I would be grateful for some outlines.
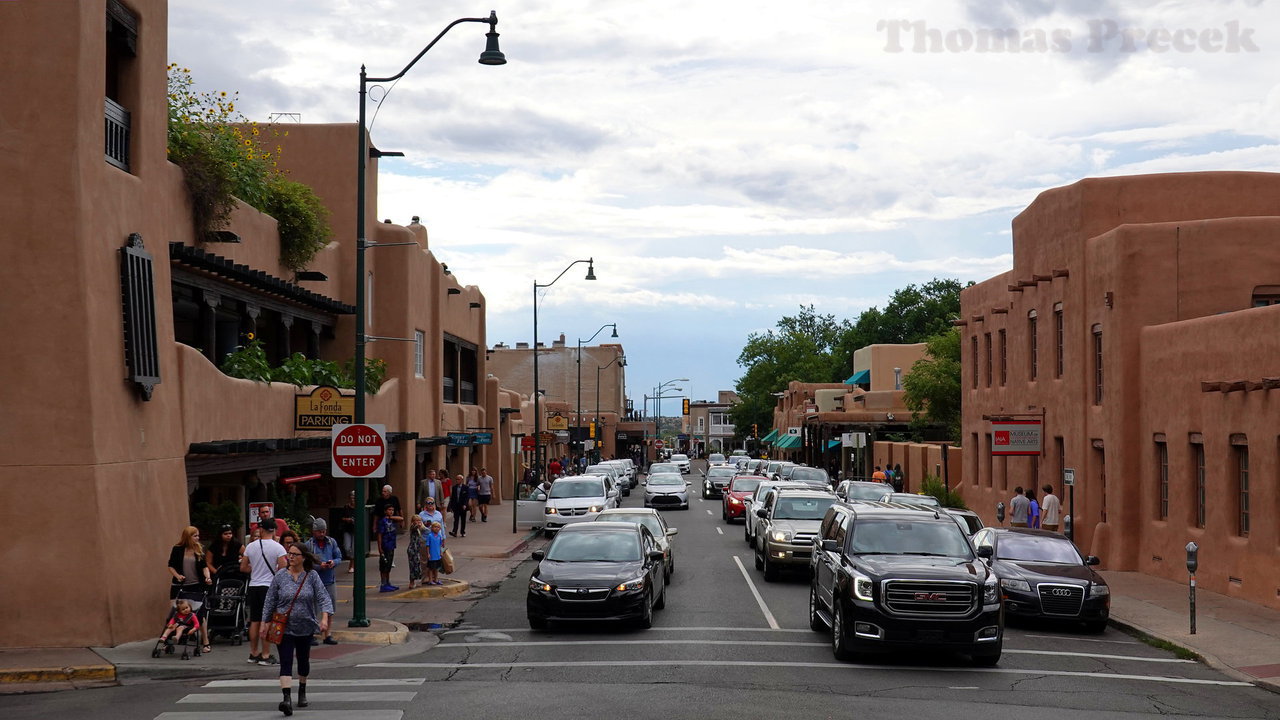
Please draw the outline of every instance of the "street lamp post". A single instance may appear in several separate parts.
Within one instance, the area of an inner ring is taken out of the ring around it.
[[[596,399],[595,420],[597,429],[596,446],[598,449],[603,439],[602,423],[600,418],[601,372],[616,363],[621,367],[626,367],[626,356],[620,354],[605,365],[597,367]],[[601,460],[601,454],[597,448],[597,461]]]
[[[462,23],[473,22],[489,24],[486,49],[479,58],[479,63],[487,65],[501,65],[507,62],[499,48],[496,11],[486,18],[461,18],[450,23],[397,74],[386,77],[368,78],[364,64],[360,70],[358,129],[355,271],[355,329],[354,388],[355,393],[354,424],[365,423],[366,353],[366,300],[364,251],[370,244],[365,236],[366,180],[368,154],[366,122],[367,83],[392,82],[402,77],[452,28]],[[352,615],[348,625],[354,627],[367,627],[370,623],[366,613],[365,590],[365,562],[356,562],[355,569]],[[356,514],[355,545],[357,553],[362,555],[367,547],[368,521],[365,505],[366,501],[366,481],[358,479],[354,481],[356,494]]]
[[[585,342],[581,339],[577,340],[577,354],[576,358],[577,366],[577,392],[575,422],[575,426],[580,434],[581,422],[581,390],[582,348]],[[617,339],[618,335],[616,323],[609,323],[601,326],[585,343],[589,343],[606,328],[612,327],[613,331],[611,337]],[[597,397],[599,395],[597,386]]]
[[[535,471],[540,481],[545,475],[545,464],[543,460],[543,443],[540,435],[541,419],[539,378],[538,317],[537,310],[538,306],[537,295],[538,289],[552,286],[570,269],[577,264],[588,263],[588,272],[584,279],[589,280],[595,280],[593,258],[574,260],[567,266],[549,283],[541,284],[534,280],[533,285],[533,392],[534,414],[535,456]],[[515,529],[515,520],[513,516],[513,532]]]
[[[654,395],[656,408],[655,413],[655,432],[658,438],[661,439],[661,402],[663,390],[669,386],[677,382],[688,382],[689,378],[677,378],[664,382],[656,387]],[[683,388],[675,388],[679,391],[683,391]]]

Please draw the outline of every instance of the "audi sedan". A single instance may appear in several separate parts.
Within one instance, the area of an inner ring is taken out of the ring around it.
[[[631,522],[590,522],[565,527],[559,532],[546,550],[533,551],[532,556],[538,563],[530,578],[526,604],[528,621],[532,630],[545,629],[550,621],[613,620],[630,621],[647,630],[653,624],[653,612],[665,607],[664,556],[650,530],[642,524]]]
[[[1110,592],[1105,580],[1092,568],[1101,562],[1096,556],[1083,557],[1072,542],[1061,534],[1040,529],[987,527],[974,534],[972,541],[976,548],[989,547],[992,552],[991,568],[999,579],[1005,612],[1010,616],[1065,620],[1082,623],[1087,631],[1098,632],[1105,630],[1109,616]]]

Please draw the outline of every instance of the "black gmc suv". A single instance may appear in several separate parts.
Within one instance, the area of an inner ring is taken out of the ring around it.
[[[811,560],[812,577],[809,604],[810,627],[819,632],[831,627],[833,654],[840,660],[852,659],[858,653],[920,647],[954,650],[969,654],[977,665],[994,666],[1001,656],[1004,624],[998,581],[953,519],[944,512],[930,507],[862,501],[832,504],[822,522]]]

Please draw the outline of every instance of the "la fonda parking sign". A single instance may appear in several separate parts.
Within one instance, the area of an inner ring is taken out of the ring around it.
[[[331,475],[336,478],[381,478],[386,476],[386,458],[385,425],[377,424],[341,424],[332,426],[331,435]]]

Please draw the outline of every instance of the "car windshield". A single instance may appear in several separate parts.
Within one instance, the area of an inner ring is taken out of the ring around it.
[[[1064,538],[1013,534],[1006,534],[997,541],[997,559],[1016,561],[1068,564],[1080,565],[1082,561],[1078,552],[1072,543]]]
[[[738,492],[755,492],[763,479],[759,477],[735,477],[730,486],[731,491]]]
[[[567,498],[594,497],[603,497],[605,493],[602,480],[574,479],[562,479],[555,481],[552,485],[549,495],[550,499]]]
[[[685,482],[681,474],[675,473],[662,473],[655,475],[650,475],[647,481],[649,486],[683,486]]]
[[[920,555],[969,558],[973,557],[969,544],[957,525],[953,522],[902,520],[860,520],[855,523],[853,530],[852,553],[857,554]]]
[[[665,532],[658,517],[650,513],[641,513],[617,514],[609,513],[596,516],[596,521],[621,522],[631,522],[643,525],[649,529],[655,538],[661,538],[665,536]]]
[[[738,472],[738,468],[728,467],[716,467],[709,470],[707,474],[708,477],[733,477]]]
[[[688,456],[683,454],[674,454],[669,457],[672,462],[681,462],[688,461]]]
[[[678,466],[673,463],[656,463],[651,465],[648,471],[650,475],[660,473],[666,473],[679,472]]]
[[[708,462],[712,463],[723,462],[725,461],[725,456],[721,454],[717,453],[713,453],[708,456]]]
[[[821,520],[835,499],[833,498],[785,497],[779,497],[773,513],[773,519],[796,520]]]
[[[546,560],[562,562],[627,562],[640,560],[640,544],[635,531],[625,532],[593,532],[560,533],[553,541],[546,554]]]
[[[846,490],[846,497],[851,499],[866,500],[882,500],[892,493],[886,486],[878,484],[867,483],[869,484],[854,484],[849,486]]]
[[[603,476],[615,476],[619,474],[616,468],[614,468],[603,466],[590,466],[585,469],[584,474]]]
[[[889,500],[892,502],[908,504],[923,505],[934,507],[940,507],[940,503],[936,497],[929,495],[920,495],[908,493],[895,493],[890,496]]]
[[[788,476],[790,480],[811,483],[820,483],[825,484],[830,482],[826,471],[815,468],[797,468]]]

